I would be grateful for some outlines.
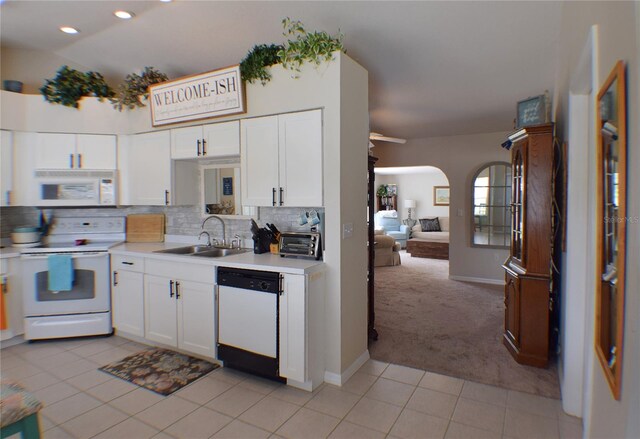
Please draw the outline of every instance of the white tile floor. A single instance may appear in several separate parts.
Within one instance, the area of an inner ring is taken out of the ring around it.
[[[161,396],[96,370],[101,366],[143,349],[143,345],[118,337],[110,337],[20,344],[0,350],[1,377],[19,380],[45,404],[40,420],[44,438],[241,438],[438,438],[454,439],[465,438],[556,438],[577,439],[583,435],[580,420],[562,413],[560,401],[462,380],[406,367],[370,360],[341,388],[325,384],[312,394],[231,370],[220,368],[168,397]]]

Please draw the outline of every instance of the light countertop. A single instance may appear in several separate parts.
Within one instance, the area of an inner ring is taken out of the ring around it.
[[[9,246],[6,246],[0,249],[0,259],[10,258],[15,257],[19,257],[20,255],[20,249],[18,248],[13,247]]]
[[[229,267],[233,268],[254,269],[292,274],[311,274],[325,269],[325,264],[321,261],[287,257],[282,257],[268,253],[262,254],[254,254],[251,249],[244,253],[217,258],[208,258],[185,255],[178,255],[163,253],[154,253],[154,251],[186,246],[185,243],[166,242],[162,243],[125,243],[109,249],[110,254],[125,255],[167,260],[171,260],[176,262],[200,264],[204,265]]]

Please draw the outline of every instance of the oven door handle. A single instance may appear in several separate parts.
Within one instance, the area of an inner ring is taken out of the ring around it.
[[[70,253],[73,259],[88,258],[96,258],[107,257],[109,253],[82,253],[78,254],[74,253]],[[36,260],[40,260],[47,259],[49,255],[39,255],[23,254],[20,259]],[[70,254],[68,253],[50,253],[53,254]]]

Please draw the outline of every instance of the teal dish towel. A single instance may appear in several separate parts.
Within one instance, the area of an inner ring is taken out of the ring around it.
[[[48,255],[48,291],[68,291],[72,290],[74,278],[74,274],[72,256],[60,254],[61,255]]]

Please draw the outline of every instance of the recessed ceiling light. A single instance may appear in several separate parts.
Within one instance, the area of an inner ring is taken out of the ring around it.
[[[127,20],[132,18],[136,15],[134,13],[122,10],[118,10],[114,12],[114,15],[119,18]]]
[[[75,34],[79,33],[79,30],[75,28],[67,26],[62,26],[58,29],[61,31],[68,34]]]

